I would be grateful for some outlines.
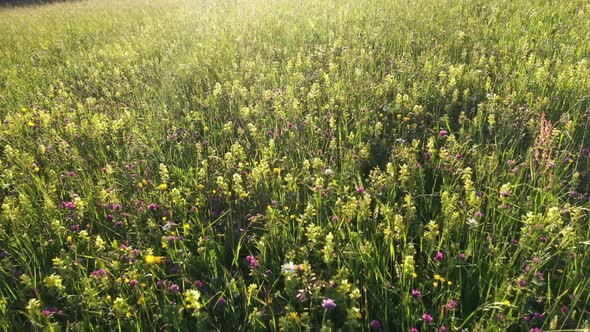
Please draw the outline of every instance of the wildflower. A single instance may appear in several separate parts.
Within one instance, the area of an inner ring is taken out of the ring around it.
[[[98,278],[101,278],[106,276],[106,272],[103,268],[96,270],[91,273],[91,276]]]
[[[254,257],[250,255],[246,257],[246,260],[250,267],[253,268],[257,268],[261,266],[259,264],[255,257]]]
[[[175,284],[172,284],[169,289],[170,289],[171,292],[175,293],[179,291],[180,289],[179,285]]]
[[[306,291],[304,289],[299,289],[296,295],[296,298],[298,301],[303,303],[304,302],[307,300]]]
[[[322,302],[322,306],[324,309],[333,310],[336,306],[336,304],[334,300],[329,298],[324,298]]]
[[[418,328],[414,327],[413,326],[410,330],[410,332],[419,332]]]
[[[282,265],[282,271],[285,273],[292,273],[296,272],[296,266],[293,262],[289,262]]]
[[[130,287],[134,287],[138,285],[138,281],[135,279],[133,279],[129,281],[129,285]]]
[[[569,308],[565,305],[564,305],[560,307],[560,310],[563,315],[567,315],[569,312]]]
[[[113,308],[116,312],[121,313],[127,311],[127,307],[128,307],[126,302],[123,298],[119,297],[118,297],[114,300],[113,304]]]
[[[76,208],[76,206],[74,202],[68,201],[62,201],[61,203],[61,207],[70,210],[75,210]]]
[[[217,303],[222,307],[223,307],[227,304],[227,300],[223,297],[220,297]]]
[[[533,317],[529,314],[527,314],[523,316],[523,319],[526,321],[530,321],[532,318]]]
[[[420,290],[414,289],[412,290],[411,291],[411,296],[415,298],[419,298],[421,297],[421,293]]]
[[[382,326],[379,320],[372,320],[370,324],[371,328],[374,329],[378,329],[382,327]]]
[[[442,327],[441,325],[438,331],[441,332],[446,332],[449,330],[446,328],[447,327],[443,325]]]
[[[532,329],[531,327],[530,332],[540,332],[542,331],[541,328],[535,327],[533,328]]]
[[[198,288],[200,288],[204,286],[204,282],[201,280],[197,280],[194,282],[194,286]]]
[[[184,293],[184,297],[186,304],[186,308],[197,310],[201,309],[200,298],[200,293],[198,290],[190,289],[192,290],[188,290]]]
[[[45,316],[43,317],[48,317],[52,315],[53,313],[53,312],[47,309],[41,311],[41,315]]]
[[[543,320],[544,317],[542,313],[536,312],[534,312],[533,315],[534,318],[538,320]]]
[[[161,263],[163,258],[160,256],[156,256],[149,254],[150,255],[146,255],[145,260],[146,264],[150,265],[159,264]]]
[[[164,183],[160,184],[158,188],[159,188],[160,191],[167,191],[168,187],[167,183]]]
[[[51,288],[63,289],[64,287],[62,284],[62,280],[61,276],[54,274],[52,274],[44,279],[43,281],[46,287]]]
[[[457,300],[451,299],[445,306],[445,308],[449,310],[453,310],[457,308],[459,304]]]
[[[427,324],[431,324],[433,321],[433,317],[428,313],[424,313],[422,319],[423,317],[423,321]]]
[[[521,287],[526,287],[527,285],[527,281],[523,279],[521,279],[518,281],[518,285]]]
[[[448,136],[449,134],[450,133],[446,130],[440,130],[438,134],[439,137],[444,138]]]
[[[439,251],[440,252],[438,252],[432,257],[433,261],[438,262],[442,261],[444,258],[444,253]]]

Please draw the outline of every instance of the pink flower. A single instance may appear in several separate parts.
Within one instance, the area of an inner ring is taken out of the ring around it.
[[[379,322],[381,321],[376,320],[372,320],[370,324],[371,328],[374,329],[378,329],[382,327],[381,323]]]
[[[260,267],[260,266],[258,262],[255,257],[254,257],[250,255],[246,257],[246,260],[251,268],[256,268]]]
[[[331,310],[335,309],[336,305],[336,304],[334,300],[329,298],[324,298],[322,302],[322,307],[325,309]]]
[[[444,261],[444,253],[442,252],[438,252],[432,257],[433,261],[438,262],[442,261],[443,259]]]
[[[432,324],[433,320],[433,318],[429,313],[425,313],[424,315],[423,313],[423,321],[427,324]]]
[[[414,289],[411,292],[411,296],[415,298],[419,298],[421,297],[421,293],[420,290]]]

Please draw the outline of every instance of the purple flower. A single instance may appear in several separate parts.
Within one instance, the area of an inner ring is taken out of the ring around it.
[[[464,253],[459,253],[458,256],[459,259],[465,261],[466,259],[466,254]]]
[[[439,328],[439,332],[447,332],[448,328],[447,330],[446,326],[442,325],[444,326],[442,326]]]
[[[370,324],[371,328],[374,329],[378,329],[382,327],[382,326],[379,320],[372,320]]]
[[[433,317],[428,313],[424,313],[422,319],[423,317],[423,321],[427,324],[431,324],[433,321]]]
[[[444,258],[444,253],[439,251],[440,252],[438,252],[432,257],[433,261],[438,262],[442,261]]]
[[[474,213],[474,217],[477,218],[482,218],[484,215],[485,214],[481,211],[477,211]]]
[[[526,287],[527,285],[527,281],[523,279],[521,279],[518,281],[518,285],[521,287]]]
[[[103,269],[99,269],[94,271],[90,274],[94,277],[101,278],[106,276],[106,271]]]
[[[147,205],[147,209],[150,210],[154,211],[158,209],[160,206],[160,205],[155,203],[151,203]]]
[[[357,188],[357,192],[359,193],[363,193],[365,192],[365,188],[362,186],[361,186]]]
[[[217,302],[220,306],[224,307],[227,303],[227,301],[224,297],[220,297],[222,298],[219,298],[218,302]]]
[[[194,286],[198,288],[200,288],[204,286],[204,282],[201,280],[197,280],[194,282]]]
[[[457,300],[452,299],[444,306],[449,310],[453,310],[457,308],[459,304]]]
[[[258,262],[255,257],[254,257],[250,255],[246,257],[246,260],[251,268],[256,268],[260,267],[260,266]]]
[[[76,208],[76,206],[74,202],[67,201],[63,201],[62,203],[61,201],[61,207],[67,209],[71,210],[75,210]]]
[[[414,327],[413,326],[410,330],[410,332],[419,332],[418,328]]]
[[[544,317],[542,313],[536,312],[534,314],[533,312],[533,317],[538,320],[543,320]]]
[[[421,293],[420,290],[414,289],[412,290],[411,291],[411,296],[415,298],[419,298],[421,297]]]
[[[530,332],[540,332],[542,331],[541,328],[535,327],[533,328],[532,329],[531,327]]]
[[[569,313],[569,309],[566,305],[562,305],[564,306],[561,306],[560,311],[561,311],[563,315],[567,315]]]
[[[43,316],[48,317],[52,315],[54,313],[49,310],[45,309],[46,310],[42,310],[41,313]]]
[[[170,291],[174,292],[175,293],[179,291],[180,289],[179,285],[175,284],[172,284],[170,287]]]
[[[333,310],[336,306],[336,304],[334,300],[329,298],[324,298],[322,302],[322,306],[324,309]]]
[[[440,130],[438,134],[439,137],[443,138],[448,136],[449,134],[450,133],[446,130]]]
[[[532,318],[530,314],[527,314],[522,318],[526,321],[530,321]]]

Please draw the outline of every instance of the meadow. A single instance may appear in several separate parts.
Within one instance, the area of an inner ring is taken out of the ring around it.
[[[0,8],[0,330],[67,331],[507,331],[590,330],[590,4],[585,0],[366,0],[247,0],[96,0]]]

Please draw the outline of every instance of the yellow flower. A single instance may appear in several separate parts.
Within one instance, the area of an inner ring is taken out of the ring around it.
[[[168,187],[167,183],[163,183],[159,185],[159,190],[161,191],[165,191],[169,188]]]
[[[453,282],[451,281],[449,281],[447,282],[448,286],[452,286],[453,284]]]
[[[163,258],[160,256],[155,256],[150,254],[145,257],[145,262],[149,265],[159,264],[161,263]]]
[[[502,302],[507,305],[511,305],[511,302],[507,299],[506,299]]]
[[[35,126],[34,122],[30,121],[26,124],[30,127],[34,127]]]
[[[433,283],[433,287],[437,288],[439,284],[437,283],[439,282],[433,282],[432,285]]]
[[[298,313],[296,312],[291,312],[289,315],[290,319],[296,324],[299,325],[301,322],[301,318],[300,318]]]

